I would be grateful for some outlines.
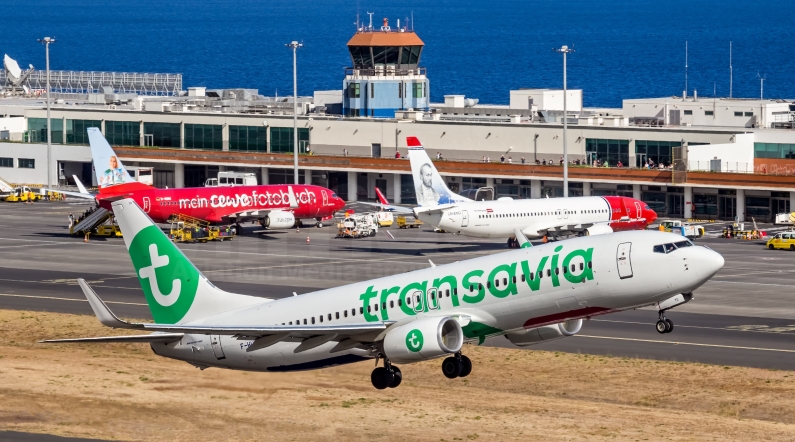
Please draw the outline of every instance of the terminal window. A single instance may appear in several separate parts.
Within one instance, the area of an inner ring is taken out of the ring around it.
[[[412,97],[415,98],[422,98],[423,96],[423,89],[424,83],[413,83],[412,86],[413,92]]]
[[[29,159],[19,158],[18,161],[18,168],[35,168],[35,159]]]
[[[13,158],[0,158],[0,167],[11,168],[13,167]]]
[[[349,98],[360,98],[360,83],[350,83],[348,89],[349,87]]]
[[[222,150],[223,146],[222,141],[222,126],[218,125],[190,124],[185,124],[185,138],[184,147],[190,149],[218,150]]]
[[[47,118],[28,118],[28,141],[34,143],[47,143]],[[51,120],[51,135],[52,137],[51,142],[57,144],[63,144],[63,120],[59,118]]]
[[[101,120],[72,120],[66,119],[66,144],[78,144],[85,145],[89,144],[87,129],[91,127],[101,128]]]
[[[151,137],[148,145],[162,147],[181,147],[181,132],[179,123],[163,123],[145,122],[144,126],[145,142],[146,140],[146,135],[150,135]]]
[[[293,128],[289,127],[271,127],[271,152],[281,152],[285,153],[289,152],[293,152],[294,140],[294,135]],[[298,142],[299,152],[306,152],[306,150],[309,145],[309,128],[298,128]]]
[[[229,147],[230,151],[250,151],[267,152],[267,128],[263,126],[229,126],[230,132]]]
[[[625,166],[627,166],[629,161],[629,140],[597,139],[586,139],[586,155],[590,161],[598,160],[603,162],[607,161],[609,166],[615,166],[619,160]]]
[[[761,158],[791,159],[795,158],[795,144],[779,143],[754,143],[754,158]]]
[[[140,137],[140,123],[136,121],[135,122],[121,121],[105,121],[105,137],[110,144],[116,146],[138,146],[141,144]]]

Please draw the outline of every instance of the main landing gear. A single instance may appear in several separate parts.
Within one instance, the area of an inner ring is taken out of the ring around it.
[[[656,324],[656,329],[660,334],[664,334],[672,332],[674,328],[673,322],[669,319],[665,318],[665,311],[662,309],[659,313],[659,319]]]
[[[459,352],[454,355],[445,359],[442,364],[442,372],[447,378],[452,379],[459,377],[466,377],[472,372],[472,363],[470,359]]]
[[[398,367],[392,365],[387,358],[384,358],[384,367],[376,367],[371,374],[371,382],[376,389],[382,390],[388,388],[396,388],[402,383],[402,373]]]
[[[507,240],[507,247],[510,248],[520,248],[520,246],[519,241],[514,237],[512,237]]]

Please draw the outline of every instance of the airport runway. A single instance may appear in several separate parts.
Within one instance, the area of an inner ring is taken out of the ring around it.
[[[528,347],[532,349],[782,369],[795,368],[795,309],[791,289],[795,274],[792,268],[794,253],[766,250],[761,242],[706,238],[698,241],[724,254],[726,266],[715,278],[695,293],[695,300],[667,313],[676,325],[673,334],[659,335],[654,329],[656,311],[644,309],[599,317],[586,322],[581,333],[574,337]],[[265,232],[257,226],[246,226],[244,235],[230,242],[181,245],[184,252],[221,289],[252,295],[278,298],[426,267],[431,259],[436,265],[506,250],[502,241],[474,239],[432,232],[430,228],[405,230],[390,228],[394,241],[384,236],[355,240],[334,238],[334,228]],[[122,239],[93,239],[87,244],[68,235],[67,214],[81,212],[89,206],[81,203],[40,203],[33,205],[2,203],[0,207],[0,308],[93,314],[74,279],[84,277],[118,315],[130,318],[150,318]],[[487,340],[488,345],[512,346],[504,337]]]

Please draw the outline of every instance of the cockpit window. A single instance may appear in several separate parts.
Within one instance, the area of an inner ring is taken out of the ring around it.
[[[688,240],[681,241],[674,243],[670,243],[659,245],[655,245],[653,249],[654,253],[670,253],[674,251],[679,248],[688,247],[694,246],[692,242]]]
[[[644,208],[646,210],[651,210],[650,206],[649,205],[645,205]]]
[[[337,194],[336,193],[332,193],[332,198],[337,198]]]

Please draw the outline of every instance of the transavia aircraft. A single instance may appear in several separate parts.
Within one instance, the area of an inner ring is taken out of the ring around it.
[[[372,384],[379,389],[399,386],[403,376],[396,365],[444,357],[441,370],[449,378],[469,375],[473,363],[461,353],[463,342],[482,343],[487,337],[503,335],[519,346],[578,334],[584,318],[650,305],[666,309],[692,299],[692,292],[712,277],[725,264],[721,254],[694,244],[679,235],[656,231],[635,231],[579,238],[521,249],[281,299],[269,299],[228,293],[213,286],[131,199],[122,199],[111,204],[155,323],[129,323],[118,319],[82,279],[78,280],[97,317],[106,326],[154,332],[141,335],[57,340],[44,342],[147,342],[158,355],[188,362],[199,368],[216,367],[256,371],[288,371],[314,369],[375,358],[384,362],[371,373]],[[658,327],[665,333],[673,327],[662,315]]]
[[[646,204],[633,198],[613,196],[531,199],[515,200],[508,198],[501,198],[495,201],[475,201],[451,192],[416,137],[406,137],[418,206],[413,209],[414,215],[423,221],[446,231],[468,236],[486,238],[510,238],[508,244],[514,246],[518,245],[514,237],[522,237],[516,234],[517,230],[530,238],[539,238],[544,236],[591,235],[619,231],[644,229],[657,218],[657,214]],[[386,206],[397,211],[413,211],[404,207]]]
[[[99,193],[95,195],[67,192],[71,196],[94,199],[105,209],[110,210],[110,201],[124,197],[133,198],[155,222],[165,222],[173,215],[182,214],[214,223],[224,223],[247,220],[258,220],[265,228],[292,228],[299,219],[314,219],[320,227],[323,221],[332,218],[335,212],[344,207],[345,202],[329,189],[312,185],[272,185],[159,189],[133,180],[98,128],[87,128],[94,165],[99,185]]]

